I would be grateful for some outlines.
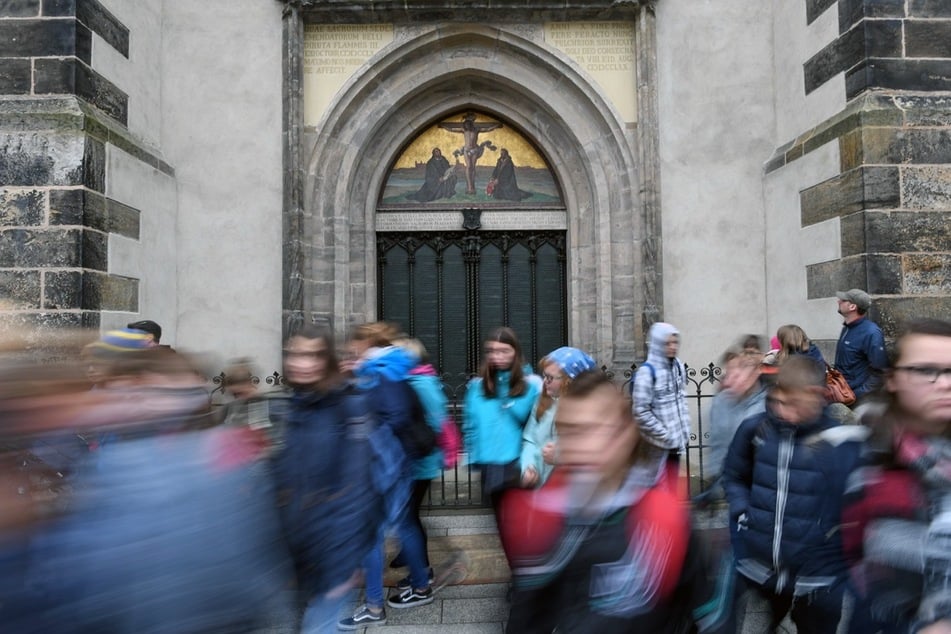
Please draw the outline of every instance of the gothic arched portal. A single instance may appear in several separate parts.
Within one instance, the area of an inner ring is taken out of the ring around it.
[[[470,109],[442,118],[420,131],[403,148],[385,176],[376,216],[377,317],[400,324],[410,335],[420,339],[433,356],[432,360],[443,373],[463,379],[477,370],[481,357],[481,343],[492,328],[507,324],[518,333],[526,358],[533,360],[567,342],[566,214],[563,199],[555,174],[541,152],[513,123]]]
[[[645,216],[636,157],[640,155],[637,130],[627,126],[579,69],[541,44],[505,29],[473,24],[410,28],[371,60],[337,96],[316,128],[305,130],[300,144],[305,167],[301,209],[286,229],[285,260],[298,292],[285,293],[286,312],[329,322],[342,334],[351,323],[378,318],[377,242],[389,169],[421,130],[471,110],[509,124],[527,138],[545,159],[560,190],[565,235],[566,293],[564,300],[568,342],[589,350],[607,365],[634,359],[634,340],[642,340],[642,324],[638,316],[660,302],[654,272],[644,273],[644,249],[656,260],[659,249],[659,228]]]

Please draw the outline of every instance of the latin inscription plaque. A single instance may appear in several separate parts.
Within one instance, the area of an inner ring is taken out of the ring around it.
[[[547,43],[557,48],[573,59],[597,81],[604,94],[618,110],[625,122],[633,123],[637,121],[635,47],[634,23],[630,22],[568,22],[564,23],[546,23],[545,28],[545,38]]]
[[[335,25],[305,24],[303,62],[304,120],[305,126],[316,126],[336,94],[357,70],[376,53],[393,40],[393,25]]]

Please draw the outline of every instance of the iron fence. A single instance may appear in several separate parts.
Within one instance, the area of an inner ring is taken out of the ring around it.
[[[686,366],[687,382],[687,399],[691,414],[691,432],[685,463],[686,475],[691,495],[695,495],[707,489],[713,476],[705,470],[704,452],[708,449],[710,436],[705,421],[709,408],[708,400],[714,398],[716,385],[720,380],[722,369],[713,363],[701,367]],[[445,470],[433,481],[423,507],[429,510],[485,508],[488,504],[488,500],[483,499],[479,471],[470,465],[463,454],[455,467]],[[449,404],[450,413],[460,428],[463,420],[462,408],[466,387],[472,376],[464,373],[450,374],[439,375]],[[615,370],[603,366],[601,370],[613,380],[619,389],[629,392],[637,364],[633,364],[629,367]],[[211,380],[215,386],[212,393],[214,399],[219,400],[225,384],[226,375],[222,372]],[[266,386],[275,387],[284,386],[283,376],[276,371],[262,379]],[[254,376],[251,381],[256,385],[261,385],[262,378]]]

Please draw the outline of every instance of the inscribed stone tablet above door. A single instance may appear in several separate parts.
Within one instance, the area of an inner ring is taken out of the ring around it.
[[[355,72],[374,55],[393,40],[393,26],[387,24],[349,25],[307,24],[304,28],[303,72],[304,118],[305,126],[316,126],[334,97]]]
[[[392,165],[381,195],[380,208],[432,207],[453,208],[477,206],[548,208],[564,207],[560,191],[550,167],[531,142],[512,126],[497,119],[477,112],[463,111],[445,118],[426,129],[410,142]]]
[[[547,43],[563,52],[593,77],[610,103],[617,109],[623,121],[634,124],[637,120],[635,46],[634,22],[566,22],[562,23],[546,23],[545,28],[545,39]]]

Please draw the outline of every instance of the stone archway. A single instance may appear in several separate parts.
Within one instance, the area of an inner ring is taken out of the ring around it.
[[[541,148],[561,183],[568,212],[568,314],[570,343],[586,348],[608,365],[633,360],[636,341],[642,341],[643,324],[637,318],[646,308],[659,306],[656,281],[645,275],[642,254],[646,244],[659,253],[659,230],[656,222],[648,222],[639,196],[638,149],[635,131],[626,128],[593,86],[573,67],[547,49],[506,29],[471,24],[433,28],[389,47],[339,94],[316,132],[304,132],[301,151],[306,157],[301,212],[289,222],[285,237],[285,260],[296,292],[285,293],[285,312],[331,322],[339,333],[351,322],[375,318],[376,289],[374,215],[385,169],[409,137],[448,113],[471,107],[492,113],[515,124]]]

